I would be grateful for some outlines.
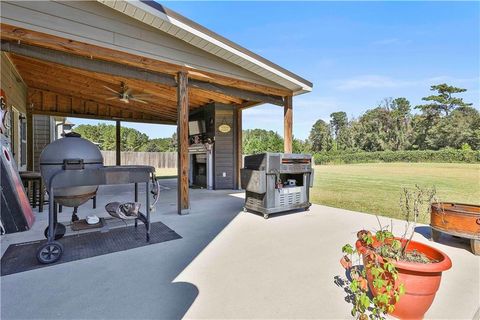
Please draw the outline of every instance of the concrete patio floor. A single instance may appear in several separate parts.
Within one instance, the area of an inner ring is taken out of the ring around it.
[[[191,190],[191,214],[184,216],[176,215],[176,180],[162,180],[163,193],[151,220],[161,221],[181,235],[181,239],[1,277],[1,319],[176,319],[184,317],[193,319],[258,318],[310,318],[339,319],[350,318],[351,305],[345,301],[346,292],[335,284],[335,276],[345,277],[339,262],[341,245],[354,241],[356,232],[359,228],[377,228],[377,219],[371,215],[317,205],[313,205],[310,211],[273,216],[265,221],[262,216],[243,212],[243,192]],[[440,244],[427,241],[429,227],[421,226],[413,239],[432,245],[447,253],[453,261],[453,268],[444,274],[440,290],[426,317],[432,319],[471,319],[479,316],[480,292],[480,258],[470,252],[466,240],[443,236]],[[93,212],[102,216],[106,202],[132,200],[133,186],[100,187],[97,210],[91,210],[90,202],[79,209],[81,218]],[[2,254],[11,243],[42,239],[46,221],[46,212],[37,214],[35,227],[27,232],[2,236]],[[70,220],[71,209],[66,207],[58,220]],[[404,225],[401,221],[394,221],[394,228],[401,231]],[[381,219],[383,224],[390,224],[390,219]]]

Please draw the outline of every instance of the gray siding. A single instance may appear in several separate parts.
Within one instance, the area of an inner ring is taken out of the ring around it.
[[[216,104],[215,111],[215,128],[214,161],[215,175],[214,179],[215,183],[215,189],[234,189],[235,187],[234,181],[235,169],[235,143],[234,136],[235,128],[233,106],[222,105]],[[228,124],[231,128],[230,132],[226,133],[222,133],[218,129],[221,124]],[[223,175],[225,172],[225,178]]]
[[[25,114],[26,112],[27,88],[14,66],[8,58],[6,54],[2,52],[0,57],[1,61],[1,76],[0,80],[1,86],[5,93],[7,102],[7,106],[11,113],[13,107],[19,112]],[[21,114],[12,112],[10,115],[12,122],[11,121],[10,137],[13,154],[18,166],[20,163],[20,143],[19,120],[18,118]]]
[[[39,160],[40,154],[43,149],[46,145],[50,143],[50,117],[43,115],[34,115],[33,118],[34,142],[34,171],[39,171]]]
[[[26,92],[27,88],[20,76],[13,65],[7,57],[5,53],[1,52],[1,86],[5,93],[7,97],[7,103],[8,107],[14,106],[17,110],[23,113],[26,113]]]

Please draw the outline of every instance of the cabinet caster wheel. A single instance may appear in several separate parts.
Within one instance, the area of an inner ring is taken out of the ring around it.
[[[265,214],[263,215],[264,219],[268,219],[269,215],[267,214]]]
[[[48,264],[53,263],[59,260],[63,253],[63,246],[60,242],[54,241],[52,242],[43,244],[42,246],[38,248],[36,256],[38,261],[43,264]]]
[[[440,237],[440,232],[432,228],[431,231],[431,239],[429,240],[436,242],[438,242]]]
[[[55,223],[55,233],[54,231],[55,236],[54,239],[57,240],[61,239],[65,234],[66,232],[66,226],[60,223]],[[44,232],[45,239],[46,238],[48,238],[48,227],[47,227]]]

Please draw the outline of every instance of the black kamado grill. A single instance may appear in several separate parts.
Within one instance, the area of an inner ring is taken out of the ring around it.
[[[57,222],[57,216],[55,208],[55,202],[67,207],[77,207],[91,199],[96,193],[99,185],[146,183],[146,219],[141,219],[145,224],[147,242],[150,238],[150,213],[154,207],[159,195],[159,187],[155,177],[155,167],[137,165],[131,166],[104,166],[102,154],[96,145],[74,133],[69,133],[64,138],[56,140],[45,147],[40,156],[40,166],[41,174],[49,194],[49,221],[46,233],[47,242],[39,247],[37,253],[37,260],[42,263],[52,263],[59,260],[63,252],[63,246],[57,240],[63,236],[65,227]],[[152,192],[154,196],[154,203],[150,206],[150,181],[154,186]]]

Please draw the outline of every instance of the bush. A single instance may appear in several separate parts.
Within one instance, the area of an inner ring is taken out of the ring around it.
[[[430,150],[394,151],[388,151],[366,152],[362,151],[358,152],[348,152],[344,151],[330,152],[321,152],[314,154],[315,164],[341,164],[360,163],[383,162],[443,162],[447,163],[456,162],[473,163],[480,162],[480,151],[476,150],[467,150],[447,148],[438,151]]]

